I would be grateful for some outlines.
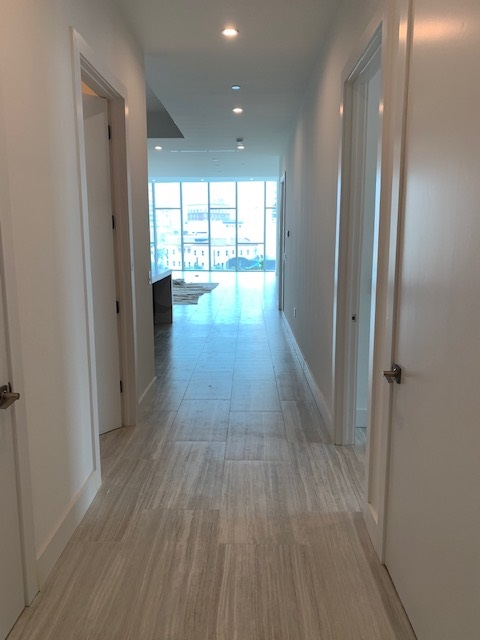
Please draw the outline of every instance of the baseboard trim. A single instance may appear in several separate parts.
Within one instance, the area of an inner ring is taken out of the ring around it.
[[[304,373],[313,395],[318,408],[325,423],[326,428],[331,439],[334,441],[334,432],[332,416],[324,397],[310,369],[303,353],[297,342],[284,313],[282,313],[283,322],[286,330],[301,364]]]
[[[144,418],[149,408],[151,402],[155,394],[155,383],[158,377],[154,376],[150,383],[140,397],[138,403],[137,422]]]
[[[39,585],[41,589],[47,578],[69,541],[74,532],[94,498],[101,484],[101,480],[99,471],[93,471],[87,479],[83,486],[74,498],[55,529],[49,540],[44,546],[37,556],[37,570]]]
[[[334,437],[333,420],[324,397],[311,372],[305,359],[303,369],[304,373],[311,390],[318,408],[322,416],[328,433],[333,443],[334,441]]]

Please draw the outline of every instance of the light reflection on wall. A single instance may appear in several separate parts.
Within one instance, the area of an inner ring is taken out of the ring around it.
[[[442,18],[444,19],[421,20],[417,20],[414,25],[414,40],[422,42],[432,42],[454,40],[460,38],[464,38],[467,32],[467,23],[463,20],[456,18]]]

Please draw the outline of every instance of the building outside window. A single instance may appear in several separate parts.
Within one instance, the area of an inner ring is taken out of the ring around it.
[[[276,259],[277,181],[199,182],[160,182],[151,180],[148,187],[152,262],[157,269],[175,268],[186,270],[274,271]],[[199,244],[202,257],[208,257],[200,263],[196,257]],[[172,256],[178,252],[183,259],[173,261]],[[185,258],[193,252],[195,259],[193,263]]]

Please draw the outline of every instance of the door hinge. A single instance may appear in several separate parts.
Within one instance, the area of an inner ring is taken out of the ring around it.
[[[115,229],[115,217],[116,216],[112,215],[112,229]]]
[[[116,300],[116,313],[119,314],[120,312],[120,304],[118,300]]]
[[[120,393],[123,393],[123,382],[124,381],[120,380]]]
[[[108,139],[111,140],[111,127],[112,126],[108,125]]]

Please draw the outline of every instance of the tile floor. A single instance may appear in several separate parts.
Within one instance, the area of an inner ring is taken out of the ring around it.
[[[101,436],[104,483],[34,605],[24,612],[8,640],[409,640],[415,638],[387,574],[373,552],[361,518],[363,446],[339,448],[330,444],[321,418],[277,309],[272,274],[211,274],[221,285],[201,298],[198,306],[175,306],[173,325],[156,327],[156,393],[147,415],[139,425]]]

